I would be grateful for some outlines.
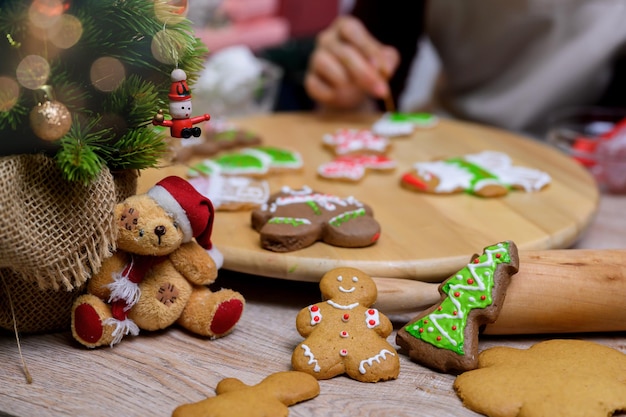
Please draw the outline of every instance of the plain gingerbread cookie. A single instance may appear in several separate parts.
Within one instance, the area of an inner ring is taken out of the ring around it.
[[[320,288],[324,301],[310,306],[300,311],[296,320],[296,328],[305,340],[296,347],[292,356],[292,365],[295,370],[309,373],[317,379],[328,379],[343,374],[362,382],[376,382],[398,378],[400,365],[397,352],[385,339],[392,333],[392,325],[389,319],[371,306],[377,299],[377,288],[372,278],[358,269],[344,267],[334,269],[326,273],[320,281]]]
[[[287,417],[289,413],[288,406],[316,397],[320,391],[318,380],[305,373],[292,371],[271,374],[258,384],[250,387],[236,378],[228,378],[219,382],[216,388],[216,396],[208,398],[197,403],[181,405],[173,411],[173,417],[264,417],[268,416],[277,417]]]
[[[577,340],[552,340],[536,344],[526,350],[504,347],[497,347],[485,350],[479,356],[478,369],[461,374],[454,382],[454,389],[467,408],[490,417],[513,417],[517,416],[536,417],[607,417],[618,411],[626,411],[626,355],[617,350],[593,342]]]

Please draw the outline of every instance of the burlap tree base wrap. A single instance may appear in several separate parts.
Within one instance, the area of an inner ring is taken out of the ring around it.
[[[43,155],[19,155],[0,158],[0,328],[13,329],[13,320],[9,300],[12,301],[19,332],[41,332],[61,330],[69,327],[71,305],[74,299],[81,293],[85,283],[92,273],[100,268],[102,260],[109,255],[115,244],[116,233],[113,216],[114,205],[136,191],[136,173],[125,172],[115,176],[105,169],[96,181],[89,185],[67,182],[52,159]]]

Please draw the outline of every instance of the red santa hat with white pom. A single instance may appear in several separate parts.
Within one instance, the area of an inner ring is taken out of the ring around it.
[[[187,76],[184,70],[177,68],[171,72],[171,82],[170,91],[168,95],[169,100],[177,102],[191,100],[191,93],[187,81]]]
[[[170,176],[161,180],[146,193],[157,202],[163,209],[174,217],[183,232],[184,242],[187,242],[194,238],[198,244],[207,250],[212,250],[211,236],[214,217],[214,210],[212,202],[206,197],[201,194],[187,181],[177,176]]]

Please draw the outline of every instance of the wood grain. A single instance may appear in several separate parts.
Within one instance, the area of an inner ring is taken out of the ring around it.
[[[318,179],[316,168],[333,157],[322,145],[321,137],[340,128],[369,128],[377,116],[368,115],[338,116],[324,116],[316,114],[286,113],[237,120],[238,125],[258,133],[262,137],[263,143],[296,149],[303,155],[305,166],[301,173],[268,176],[272,191],[278,191],[282,185],[297,187],[308,185],[314,189],[343,197],[352,196],[372,206],[376,218],[382,226],[382,236],[378,243],[368,248],[352,249],[340,248],[320,243],[301,250],[287,253],[274,253],[260,248],[258,235],[250,226],[250,212],[217,213],[214,228],[213,241],[225,256],[225,269],[290,280],[318,281],[324,272],[335,267],[348,265],[359,268],[373,276],[438,282],[464,265],[469,255],[501,240],[513,240],[520,250],[537,250],[569,247],[576,241],[592,219],[597,207],[599,194],[593,179],[586,170],[558,151],[540,142],[497,129],[443,119],[435,128],[417,131],[410,137],[394,138],[389,155],[398,161],[397,171],[389,174],[371,173],[357,184]],[[403,189],[399,185],[399,177],[416,162],[463,155],[483,150],[493,150],[508,153],[516,164],[546,171],[552,176],[552,182],[547,189],[536,193],[512,192],[504,198],[484,199],[463,194],[451,196],[425,195]],[[187,166],[170,166],[156,170],[145,171],[140,179],[140,191],[144,191],[166,174],[186,175]]]

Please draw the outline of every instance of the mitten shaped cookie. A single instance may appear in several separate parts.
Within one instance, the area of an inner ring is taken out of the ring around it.
[[[310,306],[300,311],[296,320],[297,331],[306,339],[296,347],[292,355],[292,365],[295,370],[309,373],[318,379],[327,379],[343,374],[362,382],[374,382],[395,379],[399,373],[399,359],[396,351],[385,339],[392,333],[392,325],[389,319],[371,306],[377,298],[377,289],[373,280],[366,273],[354,268],[343,267],[331,270],[324,275],[320,282],[322,297],[325,301]]]
[[[252,212],[251,217],[252,227],[260,233],[261,244],[263,248],[277,252],[288,252],[308,247],[317,241],[322,241],[331,245],[342,247],[364,247],[376,243],[380,236],[380,224],[374,219],[372,209],[353,197],[343,198],[314,191],[305,186],[298,191],[285,186],[279,193],[272,195],[266,204]]]
[[[478,334],[480,326],[495,322],[502,307],[511,276],[517,272],[519,263],[517,249],[513,242],[505,241],[485,248],[482,255],[475,255],[468,265],[443,282],[438,288],[442,298],[438,304],[420,314],[398,331],[396,341],[409,355],[416,362],[442,372],[457,373],[476,368],[478,363]]]
[[[289,413],[288,406],[316,397],[320,391],[318,380],[305,373],[292,371],[274,373],[267,377],[257,385],[249,386],[235,378],[228,378],[219,382],[216,388],[216,396],[204,400],[197,403],[181,405],[173,411],[173,417],[230,417],[234,416],[241,417],[287,417]]]

